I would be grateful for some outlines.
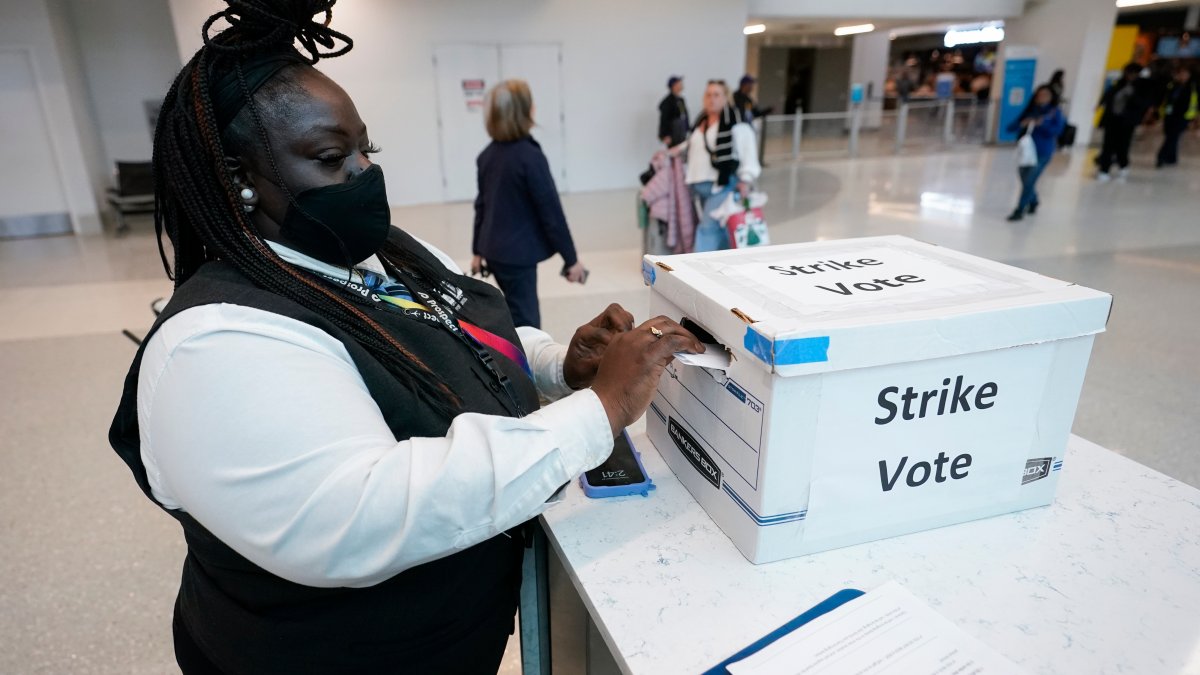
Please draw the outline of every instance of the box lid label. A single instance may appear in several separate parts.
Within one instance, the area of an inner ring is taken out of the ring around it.
[[[975,294],[1000,285],[997,280],[972,274],[934,259],[894,247],[864,248],[834,257],[797,250],[786,260],[760,260],[731,265],[726,270],[747,280],[767,293],[775,295],[779,301],[804,313],[827,312],[833,309],[859,310],[860,306],[876,303],[907,302]]]

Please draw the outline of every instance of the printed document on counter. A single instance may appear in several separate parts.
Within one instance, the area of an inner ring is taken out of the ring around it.
[[[940,615],[894,580],[817,618],[775,641],[747,658],[727,666],[731,675],[870,675],[883,674],[928,675],[1016,675],[1024,671]]]

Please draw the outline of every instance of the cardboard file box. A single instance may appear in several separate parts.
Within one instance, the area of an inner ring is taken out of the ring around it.
[[[661,381],[647,418],[649,436],[679,479],[751,562],[761,563],[1049,504],[1053,498],[1094,335],[1104,330],[1112,301],[1108,294],[903,237],[889,236],[643,259],[643,274],[651,289],[651,314],[692,320],[732,353],[732,363],[722,371],[673,363]]]

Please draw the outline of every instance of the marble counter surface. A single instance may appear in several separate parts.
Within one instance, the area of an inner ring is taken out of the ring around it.
[[[1032,673],[1200,673],[1200,491],[1072,435],[1054,505],[759,566],[749,563],[677,480],[645,436],[633,438],[658,489],[646,497],[589,500],[574,483],[563,502],[542,516],[550,541],[622,671],[629,673],[699,673],[844,587],[870,590],[893,578],[965,630]]]

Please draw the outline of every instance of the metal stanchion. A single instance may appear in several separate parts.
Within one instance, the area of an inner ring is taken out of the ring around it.
[[[531,537],[530,544],[525,550],[522,565],[522,585],[520,593],[519,615],[522,668],[523,675],[549,675],[551,671],[550,648],[550,629],[548,575],[548,540],[540,522],[535,520],[529,524],[526,536]]]
[[[861,115],[862,107],[860,103],[855,103],[852,108],[850,134],[849,141],[849,157],[857,157],[858,153],[859,137],[859,133],[861,125]]]
[[[793,160],[799,160],[802,134],[803,114],[801,106],[797,106],[794,115],[794,122],[792,144],[792,154]]]
[[[763,116],[753,120],[758,123],[759,149],[759,159],[761,167],[766,167],[767,165],[765,161],[765,148],[767,124],[767,116]]]
[[[995,100],[989,99],[987,102],[985,112],[985,126],[983,143],[990,144],[996,141],[995,119],[997,104]]]
[[[953,97],[946,99],[944,108],[945,112],[943,135],[943,142],[947,145],[952,144],[954,140],[954,125],[955,103]]]
[[[895,150],[895,154],[902,154],[904,146],[907,128],[908,116],[908,101],[902,101],[899,106],[898,110],[896,127]]]

